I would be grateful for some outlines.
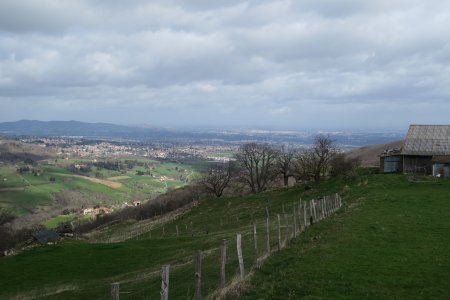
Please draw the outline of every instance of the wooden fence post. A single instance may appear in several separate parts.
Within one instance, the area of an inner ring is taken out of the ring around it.
[[[221,251],[221,261],[220,280],[220,287],[223,288],[226,286],[226,258],[227,240],[225,239],[222,240]]]
[[[333,205],[332,198],[331,196],[327,196],[327,200],[329,212],[331,215],[333,211]]]
[[[202,251],[198,250],[196,253],[195,268],[195,294],[194,299],[196,300],[200,300],[202,299],[201,292],[201,273],[202,255]]]
[[[169,288],[169,279],[170,265],[165,265],[162,267],[161,278],[162,278],[160,294],[161,296],[161,300],[168,300]]]
[[[268,207],[266,207],[266,212],[267,218],[269,218],[269,214]]]
[[[303,201],[303,209],[304,221],[304,225],[305,231],[308,225],[307,218],[307,212],[306,201]]]
[[[257,236],[256,223],[253,223],[253,234],[254,242],[255,258],[255,267],[257,268],[259,267],[258,260],[258,251]]]
[[[301,213],[301,205],[300,202],[297,206],[297,204],[295,204],[296,208],[296,214],[297,212],[296,218],[297,216],[297,222],[298,234],[300,234],[302,230]]]
[[[280,216],[281,215],[277,214],[278,228],[278,251],[282,250],[281,249],[281,231]]]
[[[289,241],[289,231],[288,222],[288,218],[286,213],[284,213],[285,225],[285,243],[286,245]]]
[[[326,197],[328,198],[329,210],[330,216],[333,212],[332,196],[331,198],[331,196]]]
[[[244,263],[243,258],[241,241],[242,237],[241,234],[237,234],[237,251],[239,264],[240,274],[240,278],[243,280],[245,277]]]
[[[266,247],[267,255],[269,256],[271,251],[270,242],[270,229],[269,218],[266,218]]]
[[[302,219],[302,209],[301,211],[302,206],[301,203],[301,199],[299,202],[297,211],[298,215],[298,223],[299,233],[301,233],[303,231],[302,226],[301,217]]]
[[[111,284],[111,300],[119,300],[120,288],[120,283],[116,282]]]
[[[321,205],[320,205],[321,207],[321,219],[325,219],[325,204],[323,200],[323,198],[321,202],[320,201]]]
[[[297,236],[297,219],[296,214],[295,203],[293,206],[293,235],[295,239]]]
[[[329,207],[329,211],[331,215],[332,214],[334,209],[333,206],[333,200],[330,194],[329,196],[327,196],[328,203]]]
[[[314,221],[315,221],[317,220],[316,207],[315,201],[316,200],[312,199],[312,203],[314,216]]]
[[[320,200],[319,200],[315,202],[315,206],[317,217],[317,221],[320,221],[322,219],[321,216],[321,204]]]

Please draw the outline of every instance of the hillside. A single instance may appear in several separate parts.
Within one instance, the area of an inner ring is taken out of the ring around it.
[[[170,189],[183,186],[197,174],[197,168],[202,162],[194,162],[195,166],[188,163],[158,161],[146,158],[129,156],[125,157],[103,158],[94,158],[99,164],[111,160],[120,165],[122,169],[111,170],[106,167],[93,166],[93,158],[85,158],[57,153],[51,149],[42,147],[37,144],[30,144],[2,139],[0,143],[0,212],[5,210],[17,217],[11,225],[15,228],[29,227],[39,224],[52,228],[57,227],[60,222],[69,222],[75,220],[84,221],[95,214],[86,216],[79,212],[84,208],[92,208],[96,206],[106,207],[109,211],[130,204],[134,201],[146,201],[166,192]],[[87,166],[83,173],[74,166]]]
[[[50,158],[55,156],[55,152],[47,148],[40,147],[39,145],[23,143],[23,142],[13,140],[3,139],[0,136],[0,162],[6,163],[10,163],[21,162],[27,159],[30,159],[34,161]]]
[[[396,148],[400,148],[404,145],[404,140],[395,141],[388,143],[382,144],[370,145],[355,149],[347,153],[347,157],[352,158],[360,158],[361,160],[362,166],[369,167],[379,167],[379,156],[384,150],[389,149]]]
[[[202,276],[202,292],[204,296],[215,293],[219,279],[219,246],[224,238],[228,240],[227,284],[234,283],[228,299],[275,299],[322,298],[326,299],[363,298],[397,298],[408,299],[421,298],[444,299],[450,292],[450,277],[449,234],[450,203],[447,198],[450,187],[450,181],[431,178],[411,178],[401,175],[366,174],[353,181],[334,180],[325,182],[317,189],[306,191],[300,188],[294,188],[238,198],[204,200],[190,210],[159,219],[136,221],[126,221],[108,226],[79,239],[67,239],[57,244],[38,247],[13,256],[0,259],[1,298],[31,298],[39,294],[46,299],[109,299],[110,283],[120,282],[121,299],[153,299],[159,297],[160,281],[160,269],[163,264],[171,264],[170,279],[170,299],[192,298],[194,289],[194,252],[203,249]],[[277,242],[276,213],[282,216],[282,234],[293,225],[289,218],[285,228],[284,210],[292,219],[292,208],[300,199],[307,200],[335,192],[341,192],[344,205],[335,215],[309,228],[277,255],[276,248]],[[265,229],[266,207],[270,215],[270,236],[273,255],[243,283],[237,283],[235,276],[239,272],[236,254],[236,233],[243,233],[244,264],[247,271],[254,264],[255,254],[253,250],[252,222],[256,222],[258,235],[258,249],[265,249]]]
[[[8,122],[0,123],[0,133],[11,136],[36,136],[40,137],[51,136],[76,136],[99,137],[111,137],[134,138],[162,138],[173,134],[168,130],[160,128],[148,128],[134,127],[105,123],[90,123],[75,121],[53,121],[23,120],[15,122]]]

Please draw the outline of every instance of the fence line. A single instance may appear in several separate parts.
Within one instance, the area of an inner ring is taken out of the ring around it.
[[[329,217],[342,206],[342,199],[337,192],[334,196],[325,196],[319,199],[313,199],[310,201],[304,201],[300,198],[297,209],[295,203],[293,204],[292,217],[292,227],[289,226],[288,215],[284,209],[284,203],[282,206],[282,210],[284,221],[282,226],[280,213],[276,214],[276,220],[277,242],[276,247],[279,252],[290,243],[290,241],[305,231],[309,227]],[[236,246],[240,280],[244,280],[253,268],[259,268],[262,264],[272,253],[272,247],[270,239],[271,224],[268,209],[266,206],[265,230],[266,228],[266,252],[261,256],[258,250],[257,222],[251,214],[252,227],[250,231],[243,234],[239,232],[236,236]],[[194,293],[194,299],[198,300],[202,299],[202,264],[203,252],[199,250],[195,254]],[[218,288],[225,289],[227,285],[226,278],[227,246],[228,242],[227,239],[222,239],[220,247],[220,263]],[[242,245],[243,237],[252,236],[253,243],[254,259],[253,265],[245,273],[244,264],[244,255]],[[161,287],[160,292],[161,300],[169,300],[169,277],[170,265],[164,265],[161,270]],[[119,300],[120,290],[120,282],[111,283],[111,300]],[[176,237],[179,237],[179,228],[176,224]],[[166,235],[164,224],[162,227],[162,236]],[[191,220],[190,227],[192,237],[193,235],[193,225]],[[284,240],[281,236],[282,228],[284,226]],[[189,227],[185,223],[186,233]],[[236,214],[236,222],[240,219]],[[151,236],[151,230],[149,234]]]

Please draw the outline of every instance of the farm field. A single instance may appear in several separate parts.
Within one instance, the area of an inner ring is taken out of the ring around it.
[[[18,216],[25,216],[35,214],[50,215],[50,219],[45,220],[44,225],[52,224],[52,228],[57,226],[57,221],[72,220],[77,217],[76,214],[69,216],[58,215],[65,209],[78,210],[83,207],[102,206],[119,206],[126,202],[143,201],[153,198],[159,194],[164,193],[170,188],[178,188],[193,180],[198,174],[198,166],[194,167],[186,163],[163,162],[135,157],[134,161],[147,166],[147,169],[138,165],[134,165],[123,170],[117,171],[92,167],[90,172],[80,175],[68,170],[70,165],[81,165],[92,162],[88,159],[73,159],[67,160],[60,159],[54,162],[44,161],[32,168],[40,171],[37,177],[31,171],[19,173],[16,169],[19,165],[5,164],[0,165],[0,209],[7,209]],[[131,157],[121,158],[125,161],[133,159]]]
[[[335,215],[309,228],[282,251],[269,257],[260,269],[243,283],[235,285],[231,298],[255,299],[344,298],[408,299],[421,298],[446,299],[450,293],[450,260],[448,236],[450,232],[450,204],[448,200],[450,181],[425,178],[412,179],[402,175],[387,175],[369,174],[352,181],[332,180],[325,182],[317,189],[305,191],[300,187],[238,198],[204,200],[188,212],[180,215],[173,214],[160,219],[139,221],[125,221],[96,231],[79,239],[67,239],[56,244],[38,247],[13,256],[0,258],[1,299],[34,297],[39,294],[46,299],[109,299],[110,284],[118,281],[121,285],[121,299],[153,299],[159,297],[160,269],[163,264],[171,264],[170,279],[170,298],[175,299],[192,298],[194,289],[194,252],[203,249],[202,292],[204,296],[215,292],[219,281],[219,246],[224,238],[228,240],[227,281],[231,282],[239,271],[236,254],[236,233],[243,234],[244,265],[248,271],[255,261],[251,223],[255,220],[259,234],[258,249],[266,249],[264,241],[266,206],[270,215],[272,251],[276,250],[277,234],[275,213],[290,212],[300,198],[305,199],[341,192],[344,205]]]

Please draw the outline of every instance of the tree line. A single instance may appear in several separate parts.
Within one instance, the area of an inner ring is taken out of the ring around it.
[[[202,187],[211,194],[219,198],[227,188],[235,188],[240,186],[247,189],[253,193],[260,193],[272,187],[281,185],[288,186],[290,178],[295,178],[296,182],[307,183],[311,181],[318,185],[324,176],[352,176],[360,163],[359,159],[347,159],[330,137],[325,135],[316,135],[312,147],[304,149],[297,148],[292,145],[277,147],[268,144],[254,143],[246,143],[240,147],[234,159],[225,164],[214,164],[199,180]]]

